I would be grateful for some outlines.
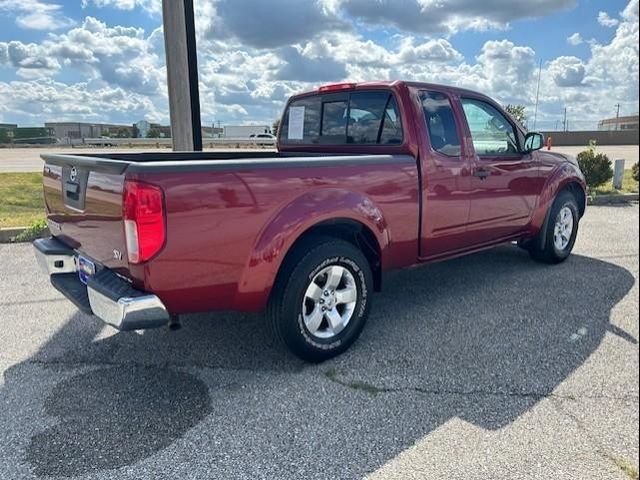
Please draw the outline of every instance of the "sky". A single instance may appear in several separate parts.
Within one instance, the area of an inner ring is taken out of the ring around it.
[[[286,97],[331,82],[403,79],[461,86],[488,94],[503,104],[525,104],[529,129],[533,128],[537,86],[540,74],[540,90],[536,129],[561,128],[565,107],[570,129],[594,129],[599,119],[615,116],[619,103],[621,116],[638,113],[638,0],[375,0],[194,0],[196,21],[202,124],[270,124],[280,116]],[[49,121],[83,121],[130,124],[143,119],[167,124],[169,116],[160,0],[0,0],[0,122],[34,127]]]

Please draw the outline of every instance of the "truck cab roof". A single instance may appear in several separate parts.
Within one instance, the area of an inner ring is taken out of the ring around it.
[[[296,98],[332,92],[355,90],[378,89],[390,89],[397,90],[405,87],[428,90],[430,89],[455,93],[459,95],[466,95],[491,99],[482,93],[469,89],[462,88],[449,85],[426,82],[422,82],[401,80],[379,80],[381,81],[357,82],[345,82],[328,84],[322,85],[313,90],[302,92],[291,97],[290,101]]]

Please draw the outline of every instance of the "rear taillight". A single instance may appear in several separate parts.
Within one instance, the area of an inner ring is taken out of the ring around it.
[[[161,250],[165,242],[166,236],[166,231],[164,205],[164,196],[162,191],[159,187],[144,183],[126,180],[124,188],[123,215],[128,259],[130,263],[138,264],[149,260]]]

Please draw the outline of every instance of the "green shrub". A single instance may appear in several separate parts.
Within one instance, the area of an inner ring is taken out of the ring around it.
[[[591,142],[588,149],[578,154],[577,158],[580,168],[584,175],[589,188],[593,189],[611,180],[614,173],[612,168],[612,164],[607,155],[600,153],[596,153],[595,142]]]
[[[639,164],[637,161],[632,167],[632,178],[636,181],[640,181],[639,176],[640,178]]]
[[[48,229],[47,223],[45,219],[40,219],[35,221],[26,229],[21,233],[11,239],[12,242],[29,242],[42,237]]]

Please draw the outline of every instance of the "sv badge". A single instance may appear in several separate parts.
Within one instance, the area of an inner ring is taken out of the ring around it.
[[[119,261],[122,260],[123,256],[121,252],[119,250],[115,249],[114,248],[113,253],[114,259],[119,260]]]

